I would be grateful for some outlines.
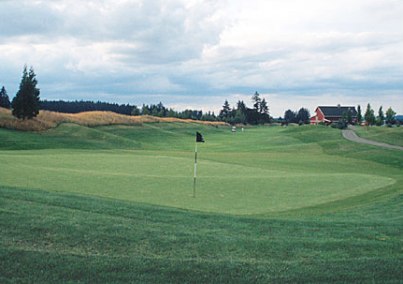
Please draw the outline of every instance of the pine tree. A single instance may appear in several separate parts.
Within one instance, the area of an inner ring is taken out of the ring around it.
[[[361,107],[359,104],[357,107],[357,123],[360,124],[362,122],[362,118]]]
[[[378,111],[378,116],[376,120],[376,124],[379,126],[382,126],[383,125],[385,120],[385,116],[383,110],[381,105]]]
[[[253,107],[253,108],[248,114],[248,122],[252,124],[257,124],[261,122],[261,101],[260,94],[256,91],[252,97]]]
[[[257,91],[256,91],[254,95],[252,97],[252,101],[254,102],[253,106],[255,111],[258,113],[260,113],[261,100],[260,95]]]
[[[220,112],[219,116],[222,121],[224,121],[229,122],[231,117],[231,109],[229,104],[227,100],[225,100],[222,110]]]
[[[131,113],[131,115],[136,116],[140,115],[140,110],[137,106],[133,106]]]
[[[150,113],[149,109],[147,105],[143,104],[141,111],[141,114],[144,115],[149,115]]]
[[[260,103],[260,119],[261,123],[270,122],[269,109],[266,101],[265,98],[263,98]]]
[[[12,102],[12,114],[20,119],[30,119],[37,116],[39,112],[39,99],[40,90],[36,87],[37,83],[36,76],[32,67],[30,69],[28,73],[27,68],[28,67],[24,66],[23,74],[19,89],[17,93]]]
[[[7,93],[4,86],[3,86],[0,91],[0,107],[7,108],[8,110],[11,106],[11,104]]]
[[[264,97],[261,101],[260,106],[260,113],[263,114],[267,114],[268,116],[269,112],[269,111],[267,103]]]
[[[245,124],[247,123],[247,109],[245,103],[242,101],[238,101],[237,106],[237,108],[235,112],[234,122],[236,123],[240,123]]]

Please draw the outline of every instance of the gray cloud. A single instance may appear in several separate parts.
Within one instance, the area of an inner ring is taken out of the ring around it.
[[[0,84],[5,85],[11,94],[16,91],[23,64],[33,65],[37,73],[43,97],[51,99],[100,99],[125,103],[151,103],[156,99],[182,107],[191,105],[207,107],[209,101],[213,110],[218,99],[245,97],[257,90],[277,98],[291,96],[297,101],[315,96],[323,98],[323,94],[333,94],[350,102],[355,97],[358,103],[365,95],[369,100],[383,96],[386,104],[394,104],[398,111],[403,112],[403,106],[393,99],[403,92],[403,36],[402,25],[403,3],[394,0],[322,1],[315,0],[299,1],[292,0],[276,1],[253,0],[253,3],[242,1],[189,1],[181,0],[159,1],[131,1],[125,0],[83,1],[69,0],[39,1],[0,1]]]

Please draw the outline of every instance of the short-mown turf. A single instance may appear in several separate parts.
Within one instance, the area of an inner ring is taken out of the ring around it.
[[[176,123],[153,123],[140,126],[107,126],[94,128],[65,124],[43,133],[24,133],[0,129],[0,188],[0,282],[169,282],[219,283],[252,282],[399,282],[403,280],[402,265],[402,184],[403,154],[398,151],[357,144],[343,140],[339,130],[323,127],[266,127],[246,128],[244,132],[231,133],[228,128]],[[192,198],[194,136],[196,129],[204,134],[207,143],[199,144],[199,170],[197,197]]]

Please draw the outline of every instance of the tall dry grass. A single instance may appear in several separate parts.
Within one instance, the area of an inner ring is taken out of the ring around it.
[[[138,125],[149,122],[171,122],[198,123],[208,125],[224,125],[224,122],[215,122],[199,121],[187,119],[169,118],[163,118],[151,116],[129,116],[107,111],[97,111],[85,112],[74,114],[61,113],[49,111],[41,110],[36,118],[27,120],[23,120],[15,118],[8,109],[0,108],[0,127],[4,128],[27,131],[43,131],[57,126],[62,123],[73,123],[86,126],[116,125],[120,124],[133,125]]]

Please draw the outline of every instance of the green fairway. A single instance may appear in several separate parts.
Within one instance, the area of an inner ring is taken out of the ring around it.
[[[343,139],[339,130],[325,127],[247,127],[244,132],[231,133],[230,128],[181,123],[151,123],[137,126],[106,126],[91,128],[65,123],[56,128],[42,133],[30,133],[0,129],[0,262],[0,282],[63,282],[67,281],[102,282],[226,282],[291,282],[399,282],[403,280],[402,259],[403,152],[349,142]],[[206,143],[198,143],[198,164],[197,197],[193,198],[193,170],[195,131],[203,133]]]

